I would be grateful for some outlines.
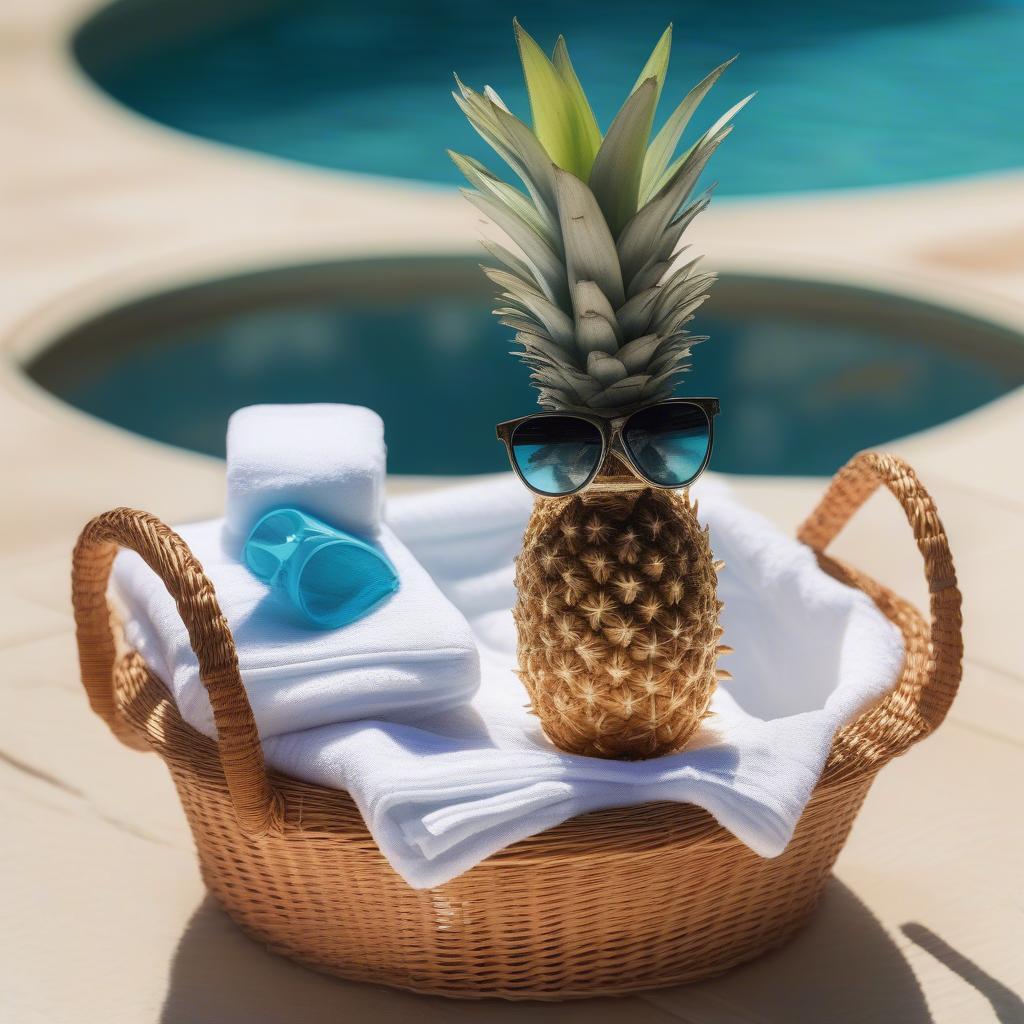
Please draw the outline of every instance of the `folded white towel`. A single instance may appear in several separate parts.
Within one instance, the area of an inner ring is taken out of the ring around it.
[[[282,611],[278,598],[246,568],[222,542],[222,521],[216,520],[177,528],[212,582],[238,649],[241,674],[262,737],[377,716],[400,720],[457,706],[470,699],[480,682],[477,648],[468,624],[389,528],[381,526],[377,543],[399,573],[400,586],[394,595],[365,617],[337,630],[312,630]],[[135,553],[123,551],[116,558],[113,574],[115,594],[124,611],[126,639],[171,690],[184,721],[210,737],[216,735],[210,704],[180,615],[162,583]]]
[[[364,407],[335,404],[309,404],[305,405],[259,405],[240,409],[230,417],[227,435],[227,491],[225,540],[237,552],[261,514],[278,507],[294,507],[363,538],[375,538],[381,521],[384,496],[386,452],[381,417]]]
[[[511,475],[485,483],[404,498],[390,506],[390,523],[473,626],[482,653],[482,687],[468,706],[403,724],[376,722],[332,726],[273,738],[264,745],[270,764],[292,776],[351,792],[383,854],[412,887],[443,884],[506,845],[588,810],[662,800],[697,803],[761,856],[782,853],[819,776],[836,730],[892,687],[902,665],[902,637],[867,597],[821,572],[811,552],[732,500],[718,481],[706,478],[696,486],[702,519],[710,525],[714,552],[727,563],[720,579],[725,640],[737,650],[727,661],[735,679],[717,689],[712,717],[686,752],[644,762],[620,763],[565,754],[553,748],[526,707],[526,693],[512,670],[515,654],[512,566],[532,500]]]
[[[386,470],[382,422],[375,412],[357,406],[325,405],[252,406],[234,413],[228,427],[227,518],[179,529],[211,580],[237,645],[242,678],[262,737],[381,715],[395,721],[460,705],[475,692],[480,678],[476,643],[466,621],[399,540],[380,520]],[[239,560],[242,543],[261,514],[281,506],[296,507],[376,544],[393,563],[400,579],[398,591],[362,619],[336,630],[316,630],[300,623]],[[162,584],[137,555],[123,551],[114,563],[114,588],[125,610],[126,637],[172,691],[184,720],[207,735],[215,736],[212,712],[181,618]]]

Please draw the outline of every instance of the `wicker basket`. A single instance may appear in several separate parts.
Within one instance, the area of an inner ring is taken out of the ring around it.
[[[864,452],[845,466],[799,534],[833,576],[866,592],[905,636],[906,655],[901,677],[888,697],[838,734],[819,784],[785,853],[762,860],[695,805],[659,804],[587,814],[507,848],[447,884],[431,890],[412,890],[388,867],[349,796],[267,771],[239,673],[233,641],[209,581],[181,538],[151,515],[121,508],[98,517],[84,529],[74,553],[73,594],[82,677],[92,706],[125,744],[161,755],[172,774],[194,836],[204,881],[242,929],[274,951],[331,974],[448,996],[547,999],[614,994],[701,979],[721,972],[789,939],[810,916],[877,770],[940,724],[958,688],[962,655],[960,599],[947,540],[933,504],[911,469],[895,457]],[[107,579],[118,545],[136,550],[165,582],[186,624],[212,704],[219,737],[215,743],[183,722],[164,687],[135,652],[122,651],[106,598]],[[882,482],[903,506],[923,558],[932,601],[930,626],[910,605],[881,586],[821,553],[851,515]]]

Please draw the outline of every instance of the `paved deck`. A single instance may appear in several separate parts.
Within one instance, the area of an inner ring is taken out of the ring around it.
[[[235,270],[356,253],[472,251],[479,225],[465,203],[437,190],[319,172],[191,140],[137,118],[97,93],[68,61],[62,40],[88,0],[38,0],[0,8],[0,131],[5,142],[0,179],[0,458],[5,480],[0,551],[0,798],[5,825],[0,864],[6,883],[0,957],[0,1018],[6,1021],[259,1024],[271,1021],[395,1020],[708,1022],[1023,1021],[1024,843],[1019,784],[1024,768],[1024,650],[1019,583],[1024,567],[1024,393],[891,447],[911,459],[939,505],[950,535],[965,596],[967,663],[962,693],[940,733],[882,772],[838,865],[826,902],[810,928],[788,947],[711,983],[624,999],[562,1006],[465,1005],[328,980],[267,954],[240,934],[204,894],[185,824],[161,762],[120,748],[88,710],[77,678],[68,597],[69,552],[77,531],[94,512],[122,503],[150,509],[171,522],[212,514],[220,508],[224,472],[218,462],[146,441],[85,417],[37,390],[18,370],[19,362],[84,313],[167,284]],[[782,272],[881,285],[944,301],[1024,330],[1024,174],[911,188],[722,204],[705,217],[693,239],[724,269]],[[924,598],[917,553],[891,499],[879,495],[836,546],[839,553],[910,597]],[[791,530],[822,492],[821,480],[734,479],[737,489],[781,526]]]

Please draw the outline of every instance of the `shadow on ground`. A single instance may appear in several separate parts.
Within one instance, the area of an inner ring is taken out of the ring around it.
[[[649,992],[639,1000],[599,1000],[557,1004],[453,1001],[392,991],[374,986],[339,981],[311,972],[269,953],[243,935],[209,896],[198,908],[178,945],[161,1024],[269,1024],[275,1022],[317,1024],[347,1019],[385,1024],[417,1018],[424,1022],[481,1020],[546,1022],[627,1022],[631,1024],[667,1024],[672,1020],[784,1022],[788,1024],[861,1024],[868,1020],[898,1020],[905,1024],[930,1024],[931,1016],[914,974],[890,936],[851,891],[833,879],[814,921],[791,944],[720,978],[699,984]]]
[[[209,895],[197,909],[181,939],[173,962],[170,982],[160,1024],[338,1024],[341,1020],[371,1024],[442,1024],[476,1024],[482,1020],[539,1024],[595,1024],[621,1020],[630,1024],[671,1024],[670,1014],[635,1000],[584,1000],[567,1004],[464,1001],[417,995],[373,985],[349,982],[324,976],[272,954],[243,934]]]

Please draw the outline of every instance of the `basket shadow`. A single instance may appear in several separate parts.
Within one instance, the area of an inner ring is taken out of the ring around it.
[[[918,983],[903,955],[878,921],[847,887],[832,879],[820,909],[806,929],[787,946],[708,982],[648,992],[641,999],[598,999],[556,1003],[450,1000],[335,979],[306,969],[270,953],[244,935],[209,895],[198,907],[178,944],[162,1012],[161,1024],[258,1024],[301,1020],[303,1024],[335,1024],[341,1013],[351,1020],[406,1021],[418,1014],[432,1021],[473,1022],[478,1020],[547,1022],[616,1022],[635,1024],[662,1019],[661,1010],[689,1019],[720,1018],[814,1024],[862,1024],[867,1020],[899,1020],[905,1024],[931,1024],[932,1019]]]
[[[664,1014],[635,1000],[577,1000],[570,1003],[461,1000],[421,995],[371,984],[345,981],[315,972],[269,952],[244,934],[208,894],[195,911],[179,942],[160,1019],[161,1024],[334,1024],[340,1021],[372,1021],[376,1024],[405,1024],[413,1020],[475,1024],[482,1019],[504,1022],[528,1021],[532,1024],[590,1024],[597,1020],[627,1024],[660,1024]]]

